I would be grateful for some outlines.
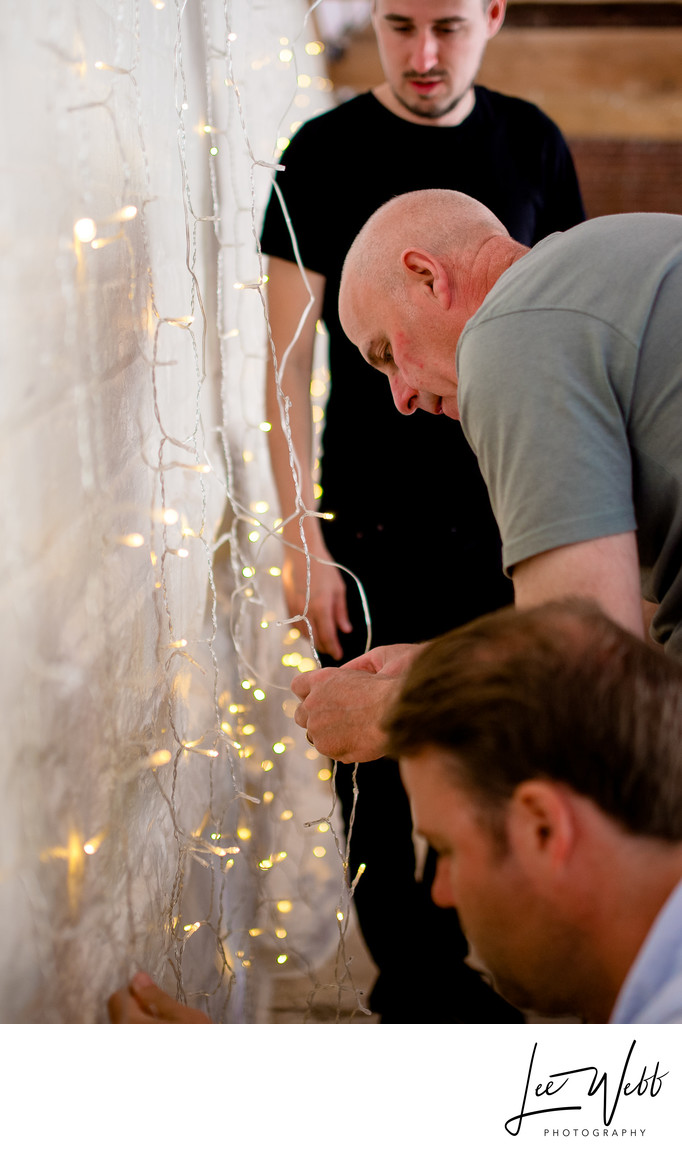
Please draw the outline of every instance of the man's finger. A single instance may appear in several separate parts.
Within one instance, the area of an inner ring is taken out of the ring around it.
[[[334,618],[335,626],[344,633],[351,633],[353,629],[348,612],[345,590],[335,598],[334,607]]]
[[[323,619],[313,623],[314,631],[317,636],[316,646],[319,652],[328,654],[337,661],[343,656],[343,650],[339,641],[336,628],[332,619],[326,614]]]
[[[297,708],[294,714],[294,719],[297,725],[307,730],[308,713],[304,705],[300,704]]]
[[[291,682],[290,687],[293,693],[303,701],[309,694],[313,684],[311,677],[316,671],[309,671],[304,673],[295,675]]]
[[[183,1005],[159,988],[145,972],[139,971],[132,979],[128,986],[112,995],[108,1003],[109,1016],[113,1023],[124,1024],[210,1024],[210,1020],[202,1011]]]
[[[207,1023],[210,1021],[203,1012],[184,1005],[176,1000],[153,983],[139,985],[139,979],[133,979],[132,992],[143,1010],[158,1021],[169,1023]]]
[[[157,1019],[148,1013],[139,1002],[132,992],[129,986],[113,994],[108,1001],[108,1010],[110,1021],[115,1024],[154,1024]]]

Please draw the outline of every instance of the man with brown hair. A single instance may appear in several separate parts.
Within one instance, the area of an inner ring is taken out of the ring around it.
[[[439,854],[432,894],[438,905],[456,906],[466,935],[500,992],[517,1006],[550,1016],[573,1015],[590,1022],[682,1023],[682,668],[609,620],[597,608],[577,599],[521,611],[506,610],[476,621],[427,645],[412,664],[386,723],[390,753],[400,758],[402,777],[411,800],[416,827]]]

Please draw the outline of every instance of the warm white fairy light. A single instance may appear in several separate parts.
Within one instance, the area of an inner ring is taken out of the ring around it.
[[[145,543],[145,539],[143,535],[137,532],[134,532],[126,535],[120,536],[119,535],[118,542],[125,546],[135,549],[142,547]]]
[[[163,749],[152,752],[147,759],[147,764],[151,767],[156,768],[168,764],[172,758],[172,754],[168,749]]]
[[[95,221],[90,218],[81,218],[74,224],[74,234],[77,240],[84,244],[91,243],[97,233],[97,229]]]
[[[103,217],[100,222],[104,224],[122,222],[129,222],[137,217],[138,213],[138,208],[134,205],[128,204]]]

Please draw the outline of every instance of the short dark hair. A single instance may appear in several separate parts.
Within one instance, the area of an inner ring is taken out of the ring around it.
[[[672,841],[682,841],[682,667],[610,620],[593,604],[579,600],[567,600],[527,610],[508,609],[483,617],[428,644],[410,668],[401,691],[384,724],[392,757],[412,756],[431,746],[443,751],[454,781],[468,790],[493,824],[518,785],[526,779],[541,778],[562,782],[589,798],[630,833]]]

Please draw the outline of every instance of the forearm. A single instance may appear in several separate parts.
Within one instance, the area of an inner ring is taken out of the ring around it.
[[[285,599],[291,617],[305,616],[312,629],[314,643],[317,649],[339,659],[343,652],[337,631],[347,633],[352,629],[347,610],[345,584],[324,543],[320,521],[314,512],[313,452],[314,438],[310,386],[316,325],[322,309],[325,282],[323,276],[308,271],[307,278],[314,295],[312,305],[307,287],[296,265],[272,259],[269,266],[268,307],[272,345],[266,380],[266,409],[271,428],[269,435],[270,457],[283,520],[282,533],[285,550],[282,570]]]
[[[271,466],[279,501],[281,518],[287,523],[283,531],[285,539],[301,545],[297,512],[303,507],[313,509],[315,502],[312,468],[312,423],[309,372],[298,372],[298,379],[290,368],[281,384],[283,392],[281,406],[278,397],[274,366],[271,360],[267,368],[266,391],[266,417],[271,426],[268,436],[268,442]],[[308,520],[305,533],[309,539],[316,527],[311,528]]]
[[[588,598],[596,602],[607,615],[622,626],[640,637],[644,637],[644,627],[636,537],[633,531],[556,548],[533,557],[520,563],[514,568],[513,577],[516,605],[520,608],[532,607],[550,601],[570,597]]]
[[[310,389],[316,324],[321,312],[325,278],[308,271],[307,277],[314,294],[312,305],[308,291],[297,266],[273,258],[269,264],[268,309],[271,336],[266,377],[266,416],[270,424],[269,447],[273,475],[278,494],[282,518],[286,521],[304,506],[311,511],[315,503],[312,473],[313,461],[313,428]],[[298,523],[294,522],[291,529],[285,528],[285,537],[291,541],[301,540]],[[307,310],[306,318],[299,330],[300,320]],[[311,529],[311,537],[316,534],[314,525]]]

